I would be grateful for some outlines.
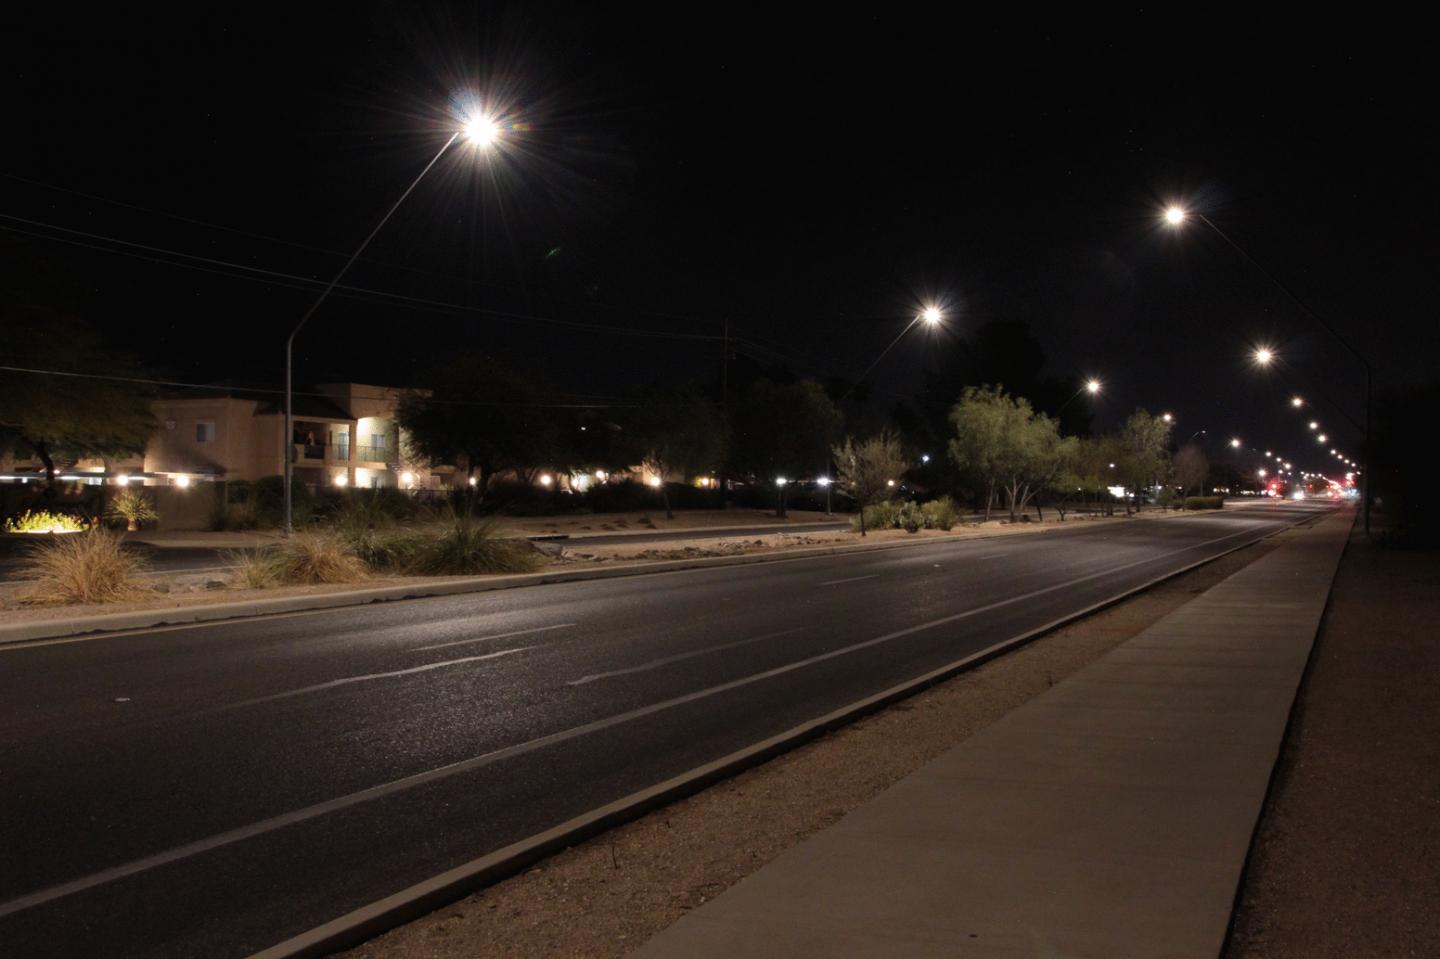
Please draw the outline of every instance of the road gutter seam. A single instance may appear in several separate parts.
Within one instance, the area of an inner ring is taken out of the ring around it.
[[[541,860],[780,755],[819,736],[1023,646],[1059,628],[1225,556],[1291,530],[1327,518],[1327,513],[1307,516],[1215,554],[1156,577],[1113,596],[807,722],[667,780],[577,816],[550,829],[453,868],[251,955],[248,959],[311,959],[356,946],[382,933],[456,901],[474,891],[515,874]]]

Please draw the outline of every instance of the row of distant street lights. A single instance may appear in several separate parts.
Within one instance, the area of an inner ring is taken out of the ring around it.
[[[284,528],[287,535],[292,531],[293,435],[294,426],[292,380],[294,339],[348,272],[378,233],[440,159],[461,138],[483,154],[492,151],[503,139],[503,127],[495,116],[480,110],[465,120],[402,193],[319,295],[291,332],[286,343],[285,423],[284,430]],[[1210,228],[1262,272],[1310,316],[1319,322],[1365,365],[1367,377],[1366,417],[1366,441],[1368,446],[1370,394],[1369,364],[1323,320],[1202,213],[1171,205],[1163,214],[1166,223],[1177,229],[1192,217]],[[850,386],[842,400],[850,394],[910,330],[922,323],[933,330],[942,324],[945,315],[938,304],[924,306]],[[1081,394],[1098,395],[1102,389],[1102,381],[1091,377],[1061,407],[1059,413]],[[1270,347],[1260,347],[1254,353],[1255,362],[1267,367],[1276,357]],[[1356,465],[1336,449],[1331,453],[1351,467]],[[1369,531],[1368,490],[1365,495],[1365,529]],[[1317,441],[1324,445],[1327,441],[1326,434],[1317,432]],[[1161,415],[1168,424],[1176,420],[1169,412]],[[1304,404],[1297,396],[1292,402],[1298,408]],[[1318,423],[1311,420],[1310,429],[1318,431]],[[1241,445],[1237,437],[1231,444],[1237,448]],[[820,482],[828,487],[828,477]]]

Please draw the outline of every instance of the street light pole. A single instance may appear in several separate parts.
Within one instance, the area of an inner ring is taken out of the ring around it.
[[[291,332],[286,341],[285,370],[284,464],[284,535],[288,537],[293,533],[293,502],[292,498],[294,443],[293,390],[293,345],[297,335],[324,302],[378,233],[428,173],[462,134],[457,129],[386,212],[311,305]],[[493,126],[488,130],[493,134]]]
[[[924,309],[921,313],[917,314],[885,348],[866,369],[850,386],[840,398],[839,402],[843,403],[865,378],[909,331],[922,320],[933,326],[939,324],[943,317],[941,311],[936,307],[932,306]]]
[[[1371,366],[1364,356],[1342,336],[1321,316],[1203,213],[1192,213],[1177,207],[1172,207],[1164,213],[1166,221],[1176,227],[1188,217],[1193,216],[1217,234],[1246,261],[1272,283],[1303,312],[1323,328],[1361,363],[1366,376],[1364,444],[1362,482],[1363,524],[1366,536],[1370,536],[1370,491],[1371,417],[1373,393],[1373,378]]]

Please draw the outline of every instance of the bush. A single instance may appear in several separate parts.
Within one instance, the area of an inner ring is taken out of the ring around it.
[[[542,556],[528,543],[498,536],[495,521],[480,519],[467,512],[456,511],[449,517],[437,538],[420,540],[409,563],[410,571],[424,575],[470,575],[492,573],[519,573],[536,571],[542,564]]]
[[[244,586],[250,588],[265,588],[279,584],[280,577],[279,550],[274,547],[225,551],[224,556],[233,568],[235,577]]]
[[[1184,501],[1184,508],[1188,510],[1219,509],[1223,507],[1224,501],[1224,496],[1195,496],[1193,497],[1186,497]]]
[[[926,525],[925,515],[922,509],[918,504],[911,502],[906,502],[901,504],[897,512],[896,519],[900,527],[908,533],[916,533]]]
[[[924,524],[926,528],[949,531],[957,524],[959,517],[956,505],[950,497],[946,496],[928,502],[921,507],[924,518]]]
[[[134,599],[141,591],[132,579],[144,569],[144,563],[139,557],[123,550],[123,537],[118,533],[100,529],[94,529],[80,534],[54,537],[36,548],[27,558],[20,570],[22,578],[37,580],[35,587],[21,597],[22,601],[36,604],[111,603]]]
[[[105,514],[107,519],[124,521],[128,531],[138,531],[141,523],[157,521],[158,513],[151,497],[141,490],[126,487],[115,495],[106,508]]]
[[[208,528],[212,531],[238,531],[254,529],[261,525],[258,507],[253,499],[240,502],[226,502],[222,499],[217,499],[211,509],[208,519]]]
[[[45,510],[34,511],[27,510],[17,516],[7,519],[3,527],[6,532],[17,533],[67,533],[80,532],[94,527],[95,523],[68,513],[58,513]]]
[[[336,584],[354,582],[366,576],[366,566],[341,538],[332,535],[305,533],[296,535],[275,546],[233,551],[226,555],[235,566],[239,580],[248,586]]]
[[[874,530],[898,528],[900,504],[893,501],[882,501],[865,507],[863,511],[864,524],[865,530]],[[858,532],[861,528],[860,518],[856,517],[852,522],[852,531]]]

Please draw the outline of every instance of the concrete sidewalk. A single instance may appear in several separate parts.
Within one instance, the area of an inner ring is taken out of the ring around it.
[[[1215,958],[1222,949],[1238,883],[1289,715],[1354,515],[1350,510],[1322,522],[1171,614],[1089,667],[1023,706],[670,927],[632,955],[646,959],[665,957],[1094,957]]]

